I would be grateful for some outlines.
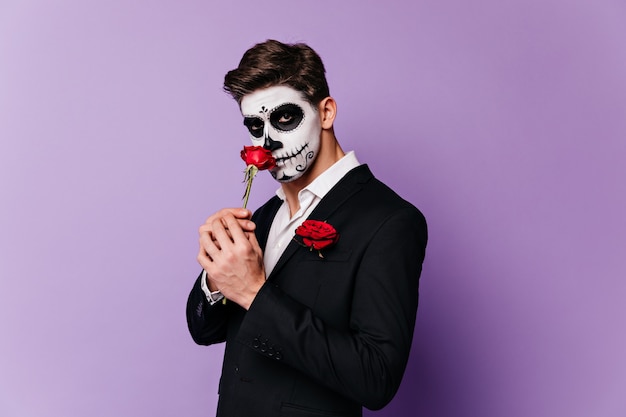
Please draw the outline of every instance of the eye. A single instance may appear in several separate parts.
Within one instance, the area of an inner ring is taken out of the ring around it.
[[[298,127],[304,118],[304,113],[301,107],[295,104],[287,103],[276,108],[270,115],[270,122],[273,127],[281,131],[290,131]]]
[[[281,124],[286,124],[290,123],[293,119],[294,116],[291,114],[287,112],[286,112],[278,119],[278,123]]]
[[[264,121],[257,117],[245,117],[243,123],[247,128],[252,136],[258,138],[262,137],[264,129]]]

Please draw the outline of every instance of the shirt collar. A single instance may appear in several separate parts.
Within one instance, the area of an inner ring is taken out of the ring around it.
[[[304,192],[307,191],[312,193],[317,197],[321,199],[350,171],[360,165],[359,161],[357,159],[354,151],[350,151],[344,156],[323,172],[308,185],[299,192],[299,199]],[[281,186],[276,192],[276,194],[280,199],[284,201],[286,197]]]

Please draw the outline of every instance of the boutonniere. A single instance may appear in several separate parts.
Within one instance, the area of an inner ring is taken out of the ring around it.
[[[296,229],[295,233],[294,240],[304,247],[308,247],[311,251],[316,250],[318,251],[319,257],[323,258],[321,251],[335,244],[339,238],[339,234],[334,227],[325,221],[311,220],[306,220]]]

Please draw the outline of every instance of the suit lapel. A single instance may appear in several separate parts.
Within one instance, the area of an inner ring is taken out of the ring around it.
[[[367,165],[361,165],[348,172],[325,196],[309,216],[308,219],[312,219],[324,221],[328,220],[333,213],[337,210],[350,198],[362,189],[364,183],[370,180],[373,176]],[[296,242],[292,240],[279,259],[268,279],[272,278],[287,262],[301,246]],[[267,235],[266,233],[264,244],[267,240]]]
[[[258,211],[253,218],[257,226],[256,235],[259,245],[264,252],[265,249],[270,229],[277,212],[282,204],[282,200],[275,195],[271,200],[260,209]]]

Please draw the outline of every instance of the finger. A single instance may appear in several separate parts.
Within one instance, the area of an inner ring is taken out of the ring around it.
[[[222,212],[219,212],[223,215],[220,217],[225,218],[231,216],[238,220],[240,227],[245,231],[253,231],[257,226],[250,219],[252,215],[252,212],[246,209],[227,209]]]
[[[231,228],[234,228],[234,223],[231,227],[226,220],[232,218],[238,223],[240,229],[246,234],[254,232],[256,228],[256,224],[250,220],[244,219],[238,219],[233,216],[227,215],[222,218],[222,224],[228,233],[232,240],[233,237],[230,231]]]
[[[243,220],[239,219],[238,221],[240,226],[243,231],[248,232],[253,232],[256,228],[256,224],[250,220]]]
[[[213,237],[217,246],[218,244],[221,249],[226,248],[233,243],[231,235],[232,231],[227,228],[226,223],[223,218],[214,221],[212,227]]]
[[[209,236],[212,232],[212,224],[215,219],[215,217],[210,217],[212,218],[207,219],[207,221],[199,227],[198,231],[199,235],[202,235],[208,232]]]
[[[234,216],[239,219],[250,219],[253,213],[249,210],[244,208],[238,208],[231,211]]]
[[[197,257],[197,260],[201,267],[206,270],[213,261],[212,260],[204,249],[204,248],[200,247]]]
[[[205,235],[205,238],[201,238],[200,244],[201,248],[207,255],[210,261],[211,262],[215,262],[216,258],[220,255],[222,248],[219,241],[213,240],[209,238],[206,238],[209,235]]]
[[[232,241],[232,237],[229,229],[223,217],[219,219],[220,224],[223,228],[226,233],[226,234],[230,240],[231,241]],[[213,239],[216,240],[218,239],[213,234]]]
[[[257,240],[256,235],[255,233],[249,233],[247,234],[248,236],[247,237],[252,247],[255,251],[257,253],[261,255],[261,258],[263,255],[262,250]]]
[[[229,215],[231,215],[239,219],[250,219],[252,214],[250,210],[242,208],[225,208],[214,214],[218,217],[223,217]]]
[[[252,214],[249,210],[240,208],[235,209],[223,209],[214,214],[207,218],[203,224],[199,228],[199,233],[207,232],[212,230],[212,226],[216,220],[222,218],[226,216],[231,215],[240,220],[240,225],[244,230],[251,231],[257,226],[249,220]]]
[[[248,239],[245,232],[242,229],[239,220],[232,216],[224,216],[223,220],[232,237],[233,242],[235,243],[243,241],[243,239]]]
[[[219,248],[217,249],[221,249],[219,242],[216,241],[214,234],[210,231],[205,231],[200,233],[199,242],[202,247],[204,247],[210,243],[208,242],[211,242]]]
[[[249,219],[251,217],[251,213],[249,210],[240,208],[226,208],[222,209],[208,217],[205,221],[201,226],[201,229],[210,229],[211,225],[216,219],[224,217],[226,215],[230,214],[234,216],[243,220]]]

